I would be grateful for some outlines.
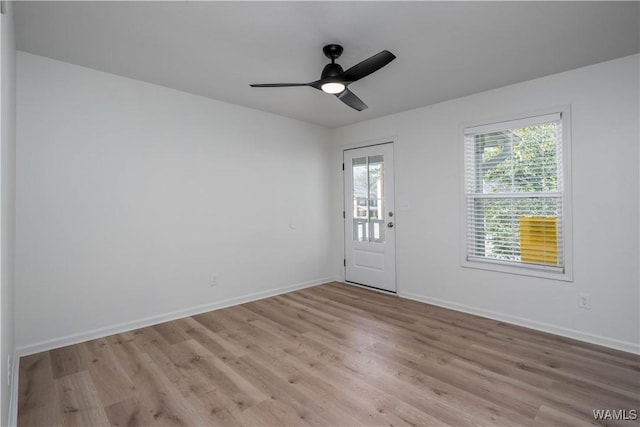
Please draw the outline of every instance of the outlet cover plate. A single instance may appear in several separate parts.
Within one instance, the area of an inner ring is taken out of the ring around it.
[[[578,306],[581,308],[586,309],[591,309],[591,299],[590,294],[586,293],[580,293],[579,296]]]

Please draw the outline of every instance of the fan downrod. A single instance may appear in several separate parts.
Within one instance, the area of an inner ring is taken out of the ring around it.
[[[330,44],[323,47],[323,52],[327,58],[328,58],[333,62],[338,58],[340,57],[343,51],[343,47],[339,45],[335,44]]]

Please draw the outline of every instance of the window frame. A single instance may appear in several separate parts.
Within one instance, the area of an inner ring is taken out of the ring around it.
[[[571,110],[569,105],[564,106],[502,116],[488,119],[462,123],[459,128],[461,177],[461,246],[460,250],[462,267],[483,270],[571,282],[573,281],[573,251],[571,174]],[[468,259],[468,230],[465,153],[465,129],[483,126],[490,126],[504,122],[533,119],[537,117],[559,113],[562,126],[562,155],[563,183],[562,196],[563,210],[561,219],[563,228],[564,250],[564,270],[559,272],[546,269],[543,265],[537,266],[526,263],[519,264],[511,261],[507,262],[489,259]]]

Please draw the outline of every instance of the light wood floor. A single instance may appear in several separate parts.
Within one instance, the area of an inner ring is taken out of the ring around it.
[[[640,357],[632,355],[343,284],[332,283],[25,357],[20,362],[18,423],[22,426],[67,425],[87,426],[222,425],[312,425],[333,426],[424,425],[479,426],[580,425],[595,424],[592,409],[640,409]],[[636,426],[638,421],[605,421],[606,425]]]

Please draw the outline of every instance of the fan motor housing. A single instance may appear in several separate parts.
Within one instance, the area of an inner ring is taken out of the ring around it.
[[[323,79],[335,77],[339,76],[343,74],[343,70],[341,66],[339,64],[333,63],[329,63],[331,64],[328,64],[324,67],[321,75],[321,79]]]

